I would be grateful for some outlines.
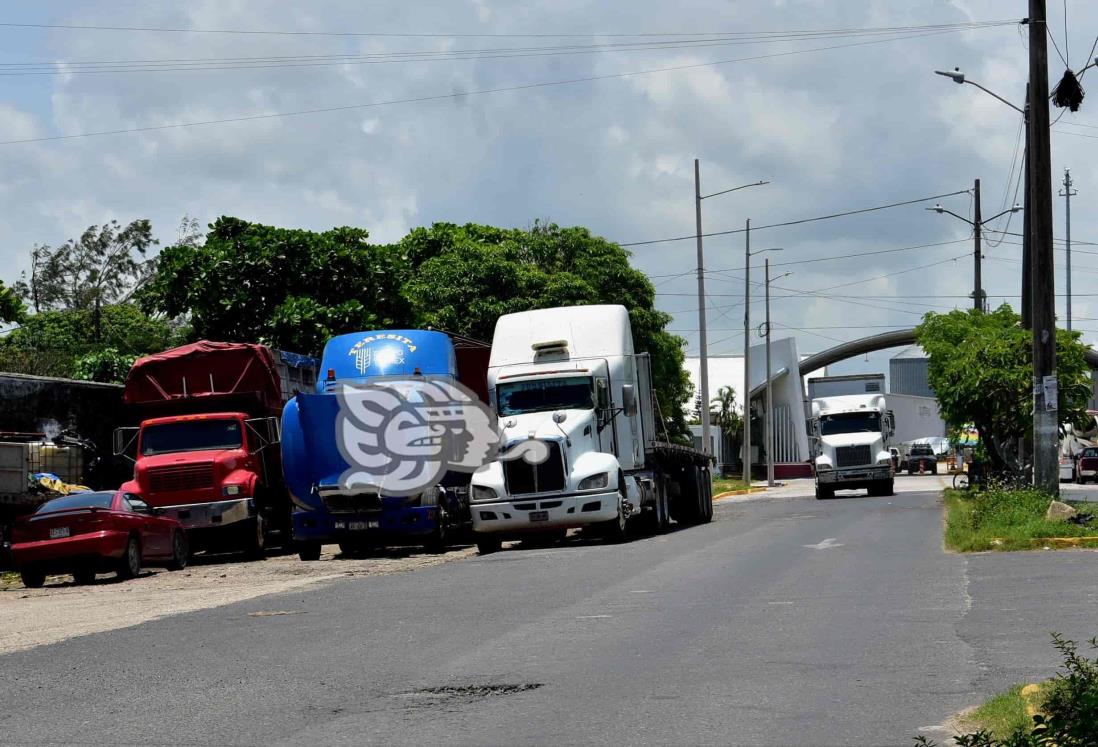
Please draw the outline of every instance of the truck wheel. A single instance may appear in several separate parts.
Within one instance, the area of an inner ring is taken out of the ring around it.
[[[624,511],[625,496],[623,491],[624,485],[619,481],[618,506],[618,514],[615,519],[605,522],[600,527],[602,536],[608,541],[612,543],[620,543],[628,540],[628,521]]]
[[[479,555],[487,555],[497,552],[501,549],[502,541],[496,536],[490,534],[485,536],[479,536],[476,541]]]
[[[124,553],[118,564],[116,573],[119,579],[125,580],[134,578],[139,575],[142,567],[141,549],[139,541],[136,537],[131,536],[128,540]]]
[[[267,528],[266,523],[261,514],[257,514],[255,518],[250,522],[250,526],[246,529],[247,534],[245,552],[248,559],[255,560],[260,560],[264,558],[266,554],[266,534]]]
[[[185,568],[188,563],[190,552],[186,534],[181,531],[172,533],[172,558],[165,566],[168,571],[179,571]]]
[[[700,471],[700,498],[702,502],[700,516],[700,523],[707,523],[711,522],[713,515],[712,480],[710,470],[703,467]]]
[[[32,567],[21,569],[20,574],[23,585],[27,588],[41,588],[44,584],[46,576],[44,572]]]
[[[704,520],[703,505],[704,486],[701,477],[702,470],[695,466],[691,466],[684,469],[683,478],[680,482],[680,493],[675,517],[677,522],[684,525],[692,525],[700,523]]]
[[[833,487],[817,484],[816,489],[815,496],[817,500],[829,500],[835,498],[835,492]]]
[[[436,529],[424,543],[424,548],[427,553],[440,554],[446,552],[449,535],[449,516],[444,510],[439,509]]]
[[[670,501],[668,493],[669,490],[667,481],[661,479],[657,487],[655,528],[657,532],[664,532],[670,527]]]
[[[321,554],[321,542],[298,542],[297,545],[299,559],[302,561],[318,561]]]

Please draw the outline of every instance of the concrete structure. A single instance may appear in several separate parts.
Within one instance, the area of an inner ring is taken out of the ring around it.
[[[902,351],[891,359],[889,364],[890,382],[889,388],[892,393],[925,397],[935,397],[934,393],[929,384],[928,375],[928,368],[929,362],[927,354],[918,346],[911,346]]]

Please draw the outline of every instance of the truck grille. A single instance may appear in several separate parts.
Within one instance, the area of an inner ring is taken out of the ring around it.
[[[836,450],[837,468],[848,467],[863,466],[871,464],[872,460],[871,455],[871,447],[868,445],[852,446],[838,447]]]
[[[214,466],[212,462],[200,463],[165,467],[151,468],[148,473],[152,493],[165,492],[173,492],[209,488],[213,486],[214,478]]]
[[[565,487],[564,463],[559,442],[553,441],[546,441],[549,451],[549,456],[543,463],[531,464],[522,458],[502,462],[508,492],[513,495],[557,491],[563,491]]]
[[[332,513],[360,513],[366,511],[379,510],[383,507],[378,493],[361,493],[352,495],[333,494],[329,495],[322,495],[322,499],[327,510]]]

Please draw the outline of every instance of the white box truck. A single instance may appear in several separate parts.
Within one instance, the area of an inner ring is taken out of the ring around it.
[[[497,320],[488,371],[488,392],[503,431],[501,456],[472,475],[471,506],[474,533],[481,554],[498,550],[502,540],[540,535],[546,539],[562,538],[569,528],[595,527],[614,541],[625,540],[633,524],[642,523],[660,531],[673,519],[681,523],[704,523],[712,519],[711,459],[696,449],[671,444],[660,435],[648,355],[635,353],[628,312],[618,304],[543,309],[506,315]],[[549,457],[534,464],[509,452],[527,441],[540,441]]]
[[[816,455],[814,462],[816,499],[834,498],[836,491],[866,488],[870,496],[888,496],[894,494],[894,468],[888,442],[894,431],[893,415],[886,408],[885,396],[881,394],[862,394],[817,398],[812,401],[812,418],[810,424]]]

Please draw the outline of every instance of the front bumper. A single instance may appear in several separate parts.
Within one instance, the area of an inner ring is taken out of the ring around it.
[[[60,569],[71,566],[83,565],[89,561],[118,559],[122,557],[129,535],[124,531],[106,530],[63,538],[28,542],[13,544],[11,550],[16,567],[34,566]]]
[[[246,497],[206,503],[184,504],[157,507],[163,511],[163,515],[178,520],[187,531],[224,527],[240,523],[256,515],[254,498]]]
[[[820,484],[832,485],[856,483],[862,485],[876,481],[892,479],[893,473],[891,465],[878,465],[856,468],[845,468],[829,470],[817,470],[817,480]]]
[[[419,538],[434,533],[438,526],[438,508],[434,506],[417,507],[385,508],[351,512],[330,513],[322,509],[294,512],[293,517],[293,537],[299,541],[340,541],[346,539],[363,539],[374,537],[381,539]]]
[[[618,517],[619,494],[615,491],[577,493],[512,500],[479,502],[471,505],[473,529],[475,533],[513,533],[536,532],[541,530],[580,527],[612,520]]]

